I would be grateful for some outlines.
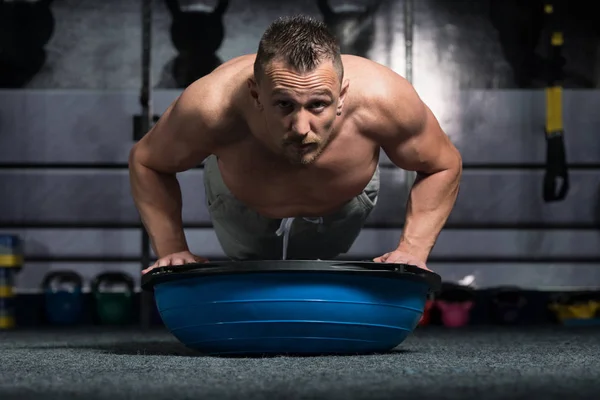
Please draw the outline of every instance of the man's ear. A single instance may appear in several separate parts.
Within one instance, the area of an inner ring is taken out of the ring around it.
[[[341,115],[346,95],[347,95],[349,88],[349,80],[344,80],[342,86],[338,100],[337,109],[336,111],[337,115]]]
[[[255,79],[253,78],[249,78],[247,82],[248,88],[250,92],[250,94],[254,102],[256,107],[260,110],[264,109],[263,108],[259,98],[259,90],[258,85]]]

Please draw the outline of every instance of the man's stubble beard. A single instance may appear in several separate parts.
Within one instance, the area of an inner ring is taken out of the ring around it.
[[[290,164],[294,165],[303,166],[308,166],[316,162],[330,143],[331,137],[326,140],[319,143],[317,149],[310,153],[308,157],[301,155],[298,157],[286,157],[290,163]]]

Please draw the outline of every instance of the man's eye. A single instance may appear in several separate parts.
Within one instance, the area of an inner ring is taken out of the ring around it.
[[[310,108],[317,111],[321,111],[328,106],[328,103],[324,102],[314,102],[316,103],[312,103]]]
[[[289,108],[291,105],[291,103],[286,101],[278,101],[277,103],[276,101],[276,106],[282,108]]]

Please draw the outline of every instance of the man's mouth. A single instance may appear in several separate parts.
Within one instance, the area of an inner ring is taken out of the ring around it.
[[[316,143],[308,143],[304,144],[300,143],[294,143],[296,144],[292,144],[292,146],[300,151],[309,151],[315,148],[316,147]]]

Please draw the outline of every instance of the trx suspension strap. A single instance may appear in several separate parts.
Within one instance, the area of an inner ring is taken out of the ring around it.
[[[543,197],[546,202],[560,201],[565,198],[569,189],[569,181],[564,142],[564,131],[562,115],[562,94],[563,64],[562,55],[563,35],[560,29],[556,7],[552,2],[548,1],[544,6],[544,10],[550,31],[550,51],[548,59],[547,72],[546,103],[546,116],[545,133],[547,146],[546,161],[546,168],[543,185]]]

